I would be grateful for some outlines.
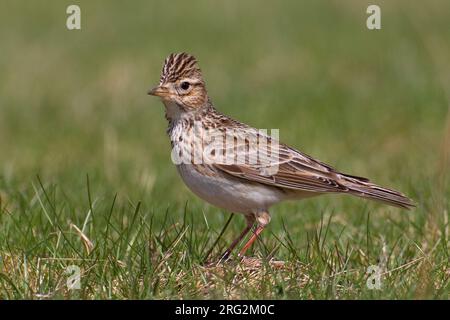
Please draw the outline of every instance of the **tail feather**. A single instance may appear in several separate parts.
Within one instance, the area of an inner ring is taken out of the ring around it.
[[[353,194],[360,197],[367,198],[383,202],[388,204],[406,209],[410,209],[416,206],[413,201],[406,196],[399,192],[394,190],[382,187],[372,183],[368,179],[347,175],[342,175],[345,181],[345,185],[350,191]]]

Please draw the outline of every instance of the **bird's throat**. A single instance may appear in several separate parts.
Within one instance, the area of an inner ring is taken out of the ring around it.
[[[163,102],[165,106],[165,111],[166,119],[169,121],[176,121],[181,119],[186,112],[185,108],[182,106],[173,101],[163,101]]]

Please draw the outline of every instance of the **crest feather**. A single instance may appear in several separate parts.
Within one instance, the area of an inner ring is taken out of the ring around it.
[[[191,78],[195,77],[201,79],[202,79],[202,75],[196,59],[194,56],[184,52],[180,53],[173,53],[168,56],[165,60],[160,79],[160,84],[167,82],[174,82],[180,79],[185,78]]]

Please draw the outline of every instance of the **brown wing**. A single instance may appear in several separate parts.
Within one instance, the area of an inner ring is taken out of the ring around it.
[[[224,150],[230,156],[227,158],[235,158],[245,152],[246,162],[238,164],[233,163],[227,164],[218,162],[213,164],[216,168],[231,175],[252,181],[278,187],[299,190],[322,193],[325,192],[338,192],[349,191],[346,186],[338,182],[340,175],[331,167],[314,159],[313,158],[283,144],[276,144],[278,152],[277,157],[270,158],[270,147],[268,152],[266,148],[258,148],[258,146],[239,145],[233,148]],[[269,138],[269,143],[273,141],[269,137],[254,133],[259,138]],[[267,156],[271,161],[261,161],[261,155]],[[258,159],[250,162],[250,160],[258,155]],[[246,131],[247,135],[252,132]]]
[[[234,165],[222,165],[220,164],[216,166],[221,170],[229,174],[252,181],[274,186],[284,188],[321,193],[328,192],[339,192],[348,191],[348,188],[338,183],[334,179],[311,173],[305,172],[298,172],[292,173],[289,169],[285,170],[285,165],[281,166],[276,174],[270,175],[261,174],[260,170],[246,166]]]
[[[241,142],[231,148],[221,150],[217,153],[227,154],[227,158],[233,160],[243,156],[247,161],[243,163],[229,162],[220,162],[212,163],[213,167],[230,175],[251,181],[282,188],[321,193],[347,192],[356,196],[380,201],[407,209],[416,206],[411,200],[400,192],[373,184],[368,179],[338,172],[330,166],[321,162],[286,145],[276,142],[277,157],[271,158],[272,150],[250,145],[247,141],[249,135],[257,139],[262,137],[269,139],[269,144],[273,142],[270,137],[255,131],[256,129],[243,127],[241,131],[236,133],[238,137],[243,134],[247,138],[236,139]],[[266,159],[268,157],[272,161],[260,161],[261,152]]]

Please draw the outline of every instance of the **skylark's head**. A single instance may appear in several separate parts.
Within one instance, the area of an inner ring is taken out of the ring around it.
[[[148,92],[148,94],[160,97],[164,102],[174,102],[186,111],[204,107],[208,99],[207,93],[200,69],[194,56],[183,52],[183,53],[170,54],[165,61],[162,71],[159,85]]]

